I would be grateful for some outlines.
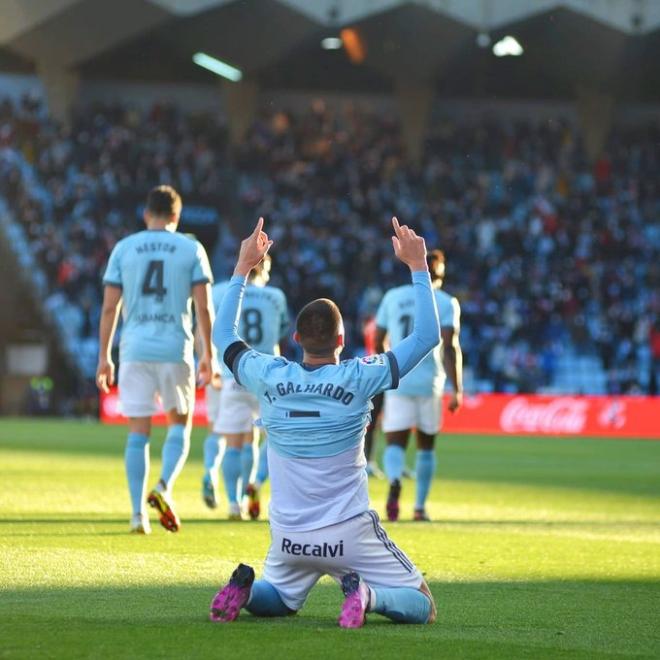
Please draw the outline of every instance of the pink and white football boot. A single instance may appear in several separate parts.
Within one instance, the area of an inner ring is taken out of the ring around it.
[[[255,573],[252,567],[244,564],[239,564],[232,574],[229,582],[216,595],[211,603],[210,612],[210,620],[216,622],[228,623],[234,621],[238,616],[241,610],[249,600],[252,585],[255,579]]]
[[[370,589],[356,572],[352,572],[343,576],[341,580],[341,585],[345,598],[338,621],[341,628],[358,628],[363,626],[366,622],[366,614],[369,606],[370,598]]]

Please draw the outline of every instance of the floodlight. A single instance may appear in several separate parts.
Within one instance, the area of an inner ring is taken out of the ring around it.
[[[198,52],[193,55],[194,63],[222,77],[234,82],[238,82],[242,79],[243,75],[242,71],[214,57],[202,52]]]
[[[497,57],[513,56],[516,57],[523,54],[524,50],[520,43],[512,36],[508,35],[493,45],[493,54]]]
[[[321,40],[321,47],[326,50],[337,50],[341,48],[343,44],[342,39],[338,37],[327,37]]]

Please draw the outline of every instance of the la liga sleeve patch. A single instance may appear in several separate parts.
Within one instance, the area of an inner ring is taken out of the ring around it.
[[[360,362],[366,366],[385,366],[386,363],[384,354],[379,354],[375,355],[366,356],[360,359]]]

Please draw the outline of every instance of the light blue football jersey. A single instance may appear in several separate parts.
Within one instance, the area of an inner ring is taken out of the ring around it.
[[[242,339],[259,352],[272,355],[278,353],[279,343],[287,334],[290,323],[285,293],[277,287],[248,284],[244,292],[243,303],[238,333]],[[222,300],[230,282],[228,280],[214,285],[212,291],[214,305],[217,317]],[[234,377],[223,362],[223,378]]]
[[[282,357],[266,356],[254,350],[246,350],[234,365],[237,381],[259,398],[263,423],[268,430],[271,446],[279,455],[300,458],[316,458],[336,455],[360,443],[370,418],[371,398],[376,394],[397,385],[399,372],[395,357],[390,353],[351,359],[335,364],[313,367],[290,361]]]
[[[259,398],[262,424],[268,431],[268,459],[271,482],[270,524],[275,528],[301,531],[321,528],[352,517],[368,509],[368,491],[363,441],[372,408],[371,397],[396,385],[398,380],[398,364],[391,353],[344,361],[339,364],[311,367],[289,361],[281,357],[266,356],[253,350],[246,350],[234,363],[236,380]]]
[[[391,348],[397,345],[412,331],[414,318],[413,314],[415,302],[413,287],[408,284],[390,290],[385,294],[376,314],[376,326],[387,331]],[[442,363],[442,342],[409,373],[401,379],[397,393],[407,396],[435,396],[442,393],[445,381],[445,375]],[[441,329],[451,327],[457,332],[460,328],[460,306],[456,299],[440,289],[434,289]]]
[[[213,278],[205,250],[199,242],[182,234],[165,230],[145,230],[120,240],[112,251],[103,280],[104,284],[121,287],[123,327],[120,344],[120,360],[127,362],[137,361],[152,362],[193,362],[192,303],[192,287],[196,284],[212,282]]]

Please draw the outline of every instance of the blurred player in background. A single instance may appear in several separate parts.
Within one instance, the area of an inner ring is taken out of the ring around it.
[[[161,525],[174,533],[181,526],[172,501],[172,487],[188,455],[195,396],[195,383],[192,323],[192,301],[194,301],[203,352],[199,357],[197,378],[200,385],[207,385],[211,376],[212,350],[210,337],[213,314],[210,287],[212,276],[206,253],[201,243],[176,232],[182,208],[181,198],[170,186],[158,186],[149,193],[144,214],[146,229],[118,242],[111,253],[104,277],[104,296],[100,327],[100,351],[96,378],[98,387],[107,392],[115,379],[111,348],[120,310],[124,319],[120,347],[119,394],[122,413],[129,418],[129,433],[125,453],[126,472],[133,511],[130,529],[136,533],[150,533],[150,525],[145,510],[146,485],[149,471],[149,443],[152,415],[157,412],[157,397],[161,401],[167,417],[168,430],[162,451],[162,469],[159,482],[147,497],[147,502],[159,512]]]
[[[258,352],[241,340],[237,332],[247,276],[271,246],[260,219],[252,235],[242,242],[238,261],[214,328],[214,343],[239,382],[260,399],[263,422],[269,435],[269,459],[272,481],[270,511],[271,545],[265,563],[263,579],[255,582],[253,568],[240,563],[226,586],[216,595],[211,606],[212,621],[233,622],[244,607],[257,616],[288,616],[302,607],[310,590],[323,575],[333,576],[341,585],[345,598],[339,619],[340,626],[353,629],[364,625],[367,612],[377,612],[395,621],[422,624],[435,620],[435,607],[429,587],[410,559],[389,539],[369,505],[363,441],[373,395],[393,387],[440,341],[439,323],[426,260],[425,241],[393,218],[395,255],[410,267],[415,297],[415,320],[410,336],[389,353],[340,361],[344,343],[343,319],[335,302],[319,298],[306,305],[297,316],[295,338],[304,350],[302,364]]]
[[[259,489],[268,476],[267,453],[267,439],[263,441],[260,449],[255,483],[250,483],[254,459],[255,420],[259,417],[259,404],[256,398],[237,383],[228,368],[223,365],[221,390],[207,388],[207,400],[208,416],[213,426],[212,432],[205,441],[204,454],[205,471],[203,479],[203,499],[210,508],[217,507],[217,469],[220,462],[229,506],[229,519],[241,520],[241,500],[247,498],[247,513],[252,520],[258,518],[260,513]],[[271,260],[267,254],[265,259],[251,271],[246,291],[239,330],[241,336],[260,352],[273,355],[280,355],[280,342],[285,338],[289,325],[288,307],[285,295],[281,289],[267,285],[270,278]],[[214,286],[212,292],[216,313],[229,284],[228,280]],[[223,436],[225,440],[224,454],[220,461],[220,443]],[[239,478],[241,482],[241,496],[239,500],[238,489]]]
[[[386,447],[383,460],[385,473],[390,485],[386,508],[388,519],[393,522],[398,519],[402,476],[405,464],[405,451],[410,433],[415,427],[417,438],[416,471],[416,492],[414,520],[421,521],[429,520],[425,507],[436,467],[434,446],[435,436],[441,426],[442,398],[446,376],[454,389],[448,410],[455,412],[462,404],[462,355],[459,341],[460,323],[460,308],[457,299],[441,290],[445,274],[445,257],[441,249],[428,253],[427,259],[439,315],[441,330],[441,344],[401,381],[397,391],[388,391],[385,395],[382,427],[386,437]],[[405,285],[387,291],[376,314],[377,331],[376,346],[379,353],[384,350],[386,336],[392,349],[409,335],[413,326],[415,303],[413,286]]]

